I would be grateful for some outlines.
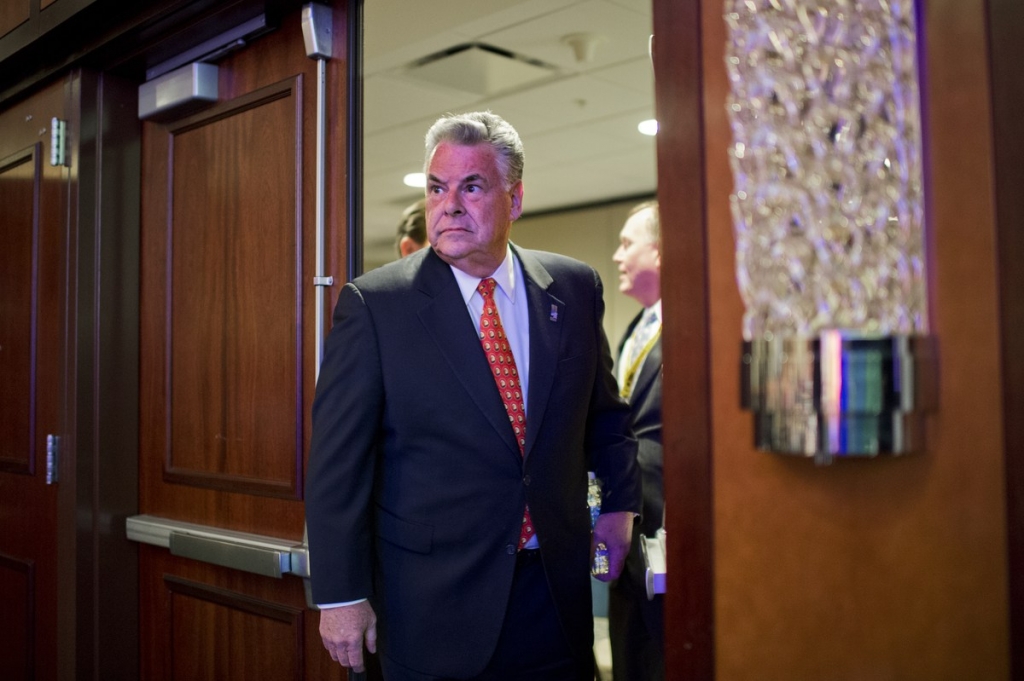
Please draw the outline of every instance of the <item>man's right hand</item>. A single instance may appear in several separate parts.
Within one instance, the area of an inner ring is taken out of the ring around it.
[[[319,628],[323,643],[333,659],[353,671],[360,672],[365,670],[363,649],[364,643],[367,650],[372,653],[376,653],[376,616],[368,601],[363,601],[355,604],[322,609]]]

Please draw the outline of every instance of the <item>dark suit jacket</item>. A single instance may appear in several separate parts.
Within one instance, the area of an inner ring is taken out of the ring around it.
[[[664,679],[663,602],[661,595],[649,601],[646,592],[645,567],[640,546],[640,535],[653,537],[662,524],[664,508],[662,438],[662,345],[660,336],[646,358],[635,380],[634,388],[629,398],[634,432],[638,440],[638,462],[642,473],[643,513],[639,531],[635,533],[622,575],[609,589],[609,612],[614,678]],[[618,348],[619,357],[627,339],[642,316],[642,310],[629,326]]]
[[[608,345],[601,326],[604,306],[600,281],[594,269],[566,257],[514,248],[522,265],[530,314],[530,365],[525,456],[520,455],[471,318],[450,268],[430,248],[367,274],[346,285],[339,296],[314,403],[306,504],[313,596],[319,604],[369,597],[379,618],[380,645],[391,660],[415,670],[443,676],[473,675],[483,669],[495,648],[509,594],[523,507],[528,502],[541,545],[542,559],[558,612],[575,654],[585,663],[591,659],[592,635],[589,565],[589,517],[586,502],[587,470],[594,470],[605,483],[605,511],[638,511],[640,494],[635,442],[628,430],[629,410],[618,397]]]
[[[644,535],[654,537],[657,530],[662,526],[664,505],[662,447],[662,345],[660,335],[649,353],[635,379],[634,389],[629,399],[632,427],[638,442],[638,460],[642,474],[643,490],[643,514],[640,527]],[[621,356],[624,344],[643,315],[642,309],[629,325],[618,347],[617,355]]]

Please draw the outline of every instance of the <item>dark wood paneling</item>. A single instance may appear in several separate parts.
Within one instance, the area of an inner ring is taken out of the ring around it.
[[[30,148],[0,161],[0,244],[0,295],[4,312],[0,317],[0,376],[4,377],[0,385],[0,470],[15,473],[33,474],[35,458],[33,454],[35,424],[36,307],[38,279],[37,253],[39,242],[38,206],[40,183],[40,147],[38,143]]]
[[[1024,5],[1017,0],[990,0],[988,4],[988,21],[993,118],[996,225],[1000,303],[1000,333],[1003,387],[1004,439],[1006,473],[1011,667],[1012,679],[1024,679],[1024,417],[1024,322],[1024,174],[1024,120],[1020,117],[1024,102],[1024,79],[1020,77],[1019,66],[1024,60]]]
[[[21,24],[29,20],[31,13],[31,7],[30,0],[4,0],[0,5],[0,37],[5,35]]]
[[[194,681],[216,681],[234,677],[261,681],[288,680],[303,681],[303,659],[304,622],[301,609],[284,607],[275,603],[228,590],[166,575],[164,581],[169,600],[167,629],[170,639],[172,677]],[[257,659],[252,651],[261,651]]]
[[[150,615],[143,619],[140,634],[150,654],[145,657],[140,673],[146,681],[161,681],[172,679],[311,679],[339,681],[345,677],[342,668],[331,660],[324,650],[318,636],[318,613],[306,610],[300,582],[296,578],[273,579],[205,565],[170,555],[165,549],[142,545],[140,549],[141,607]]]
[[[279,191],[294,197],[298,188],[294,176],[274,185],[258,179],[259,186],[225,187],[280,208],[282,224],[277,226],[295,238],[296,212],[301,204],[301,247],[279,260],[302,257],[302,344],[287,355],[274,351],[261,338],[262,329],[244,339],[267,356],[260,359],[273,372],[294,372],[300,349],[303,366],[298,378],[274,396],[246,395],[246,399],[275,399],[286,405],[272,415],[273,422],[288,423],[289,440],[260,471],[262,489],[238,488],[234,479],[220,481],[233,485],[229,494],[218,487],[197,485],[195,474],[183,484],[168,479],[168,366],[169,284],[168,255],[172,181],[170,150],[172,136],[188,136],[190,132],[153,123],[143,123],[143,158],[140,398],[140,511],[184,521],[215,525],[228,529],[299,539],[303,534],[302,481],[302,455],[308,446],[310,411],[315,383],[314,338],[315,298],[312,294],[315,245],[315,153],[316,87],[298,87],[298,74],[304,84],[316,83],[316,62],[305,55],[298,12],[286,17],[282,28],[261,38],[251,48],[234,53],[220,62],[220,98],[226,110],[273,83],[292,88],[292,94],[248,112],[254,121],[265,114],[259,109],[278,110],[288,124],[246,137],[235,133],[231,141],[241,146],[280,148],[281,141],[264,141],[256,135],[293,136],[294,120],[302,121],[303,135],[289,143],[301,145],[301,203],[266,195]],[[345,124],[343,103],[346,97],[345,60],[337,58],[327,62],[327,199],[326,272],[338,281],[344,279],[345,233]],[[274,324],[296,325],[296,262],[292,259],[282,266],[288,281],[288,310],[275,312]],[[222,141],[216,153],[236,158],[235,154],[256,158],[256,150],[234,150]],[[334,7],[336,36],[345,36],[345,8]],[[243,238],[265,218],[259,215],[233,229]],[[273,473],[269,480],[288,480],[288,494],[267,487],[265,469]],[[339,287],[331,287],[322,309],[328,321]],[[254,303],[259,311],[271,314],[261,297],[264,284],[257,282]],[[270,173],[264,177],[285,177],[268,168],[247,168],[237,173]],[[239,211],[259,212],[256,206],[242,206],[240,200],[234,203]],[[239,122],[226,120],[222,129],[230,134]],[[300,107],[301,113],[283,113],[289,107]],[[249,468],[224,468],[225,474]],[[292,471],[298,471],[299,479],[292,483]],[[292,348],[299,338],[296,333],[291,339]],[[284,217],[285,202],[292,211]],[[338,55],[346,48],[339,43]]]
[[[69,344],[65,351],[67,416],[66,451],[70,453],[58,487],[62,490],[58,531],[62,616],[61,677],[93,681],[138,678],[138,601],[125,595],[137,592],[137,554],[134,542],[127,541],[123,519],[138,512],[138,434],[139,122],[137,118],[137,84],[89,71],[76,71],[69,80],[69,91],[78,105],[70,106],[68,128],[73,171],[65,185],[73,217],[67,245],[73,264],[68,290]]]
[[[60,81],[20,103],[0,111],[0,158],[16,164],[1,176],[4,185],[11,181],[28,186],[14,191],[17,215],[8,215],[7,197],[0,199],[0,231],[5,232],[0,251],[13,244],[19,264],[10,262],[5,252],[3,268],[12,267],[22,283],[1,289],[0,317],[13,310],[21,341],[11,343],[21,356],[12,359],[11,374],[5,368],[0,381],[6,383],[10,374],[19,377],[15,389],[23,393],[13,398],[30,402],[15,409],[28,409],[32,440],[24,430],[17,436],[27,450],[18,454],[20,472],[14,474],[0,467],[0,552],[32,565],[32,628],[34,681],[48,681],[56,678],[59,622],[58,599],[59,543],[57,537],[58,498],[66,498],[72,486],[46,484],[44,473],[47,434],[66,435],[62,421],[65,392],[63,364],[66,341],[67,207],[63,169],[45,163],[49,148],[49,122],[52,116],[64,117],[67,91]],[[23,230],[22,237],[8,239],[9,228]],[[25,476],[25,468],[34,472]]]
[[[701,31],[701,13],[699,0],[653,0],[656,107],[659,129],[657,142],[659,199],[662,224],[662,289],[665,314],[663,421],[668,579],[665,599],[666,679],[711,679],[715,675],[713,578],[712,449],[710,406],[709,289],[705,206]]]
[[[35,678],[33,650],[35,646],[34,572],[32,563],[0,554],[0,612],[5,623],[0,640],[0,678],[12,681],[18,680],[31,681]]]
[[[301,328],[302,292],[301,204],[301,80],[295,79],[240,97],[171,129],[168,166],[171,170],[168,216],[168,375],[168,480],[213,488],[297,498],[302,456]]]
[[[143,126],[140,406],[140,512],[172,519],[302,541],[303,532],[302,477],[316,367],[313,349],[316,155],[316,62],[305,55],[298,10],[284,17],[282,27],[218,62],[220,103],[199,116],[166,125],[147,122]],[[166,549],[140,546],[140,678],[167,679],[173,663],[176,676],[216,674],[209,661],[222,655],[234,661],[236,641],[206,630],[204,642],[181,638],[182,649],[170,653],[168,608],[172,607],[165,575],[300,612],[302,642],[283,644],[246,641],[245,671],[223,675],[240,678],[257,674],[262,666],[293,679],[291,659],[308,679],[343,679],[344,673],[320,644],[316,612],[306,610],[303,583],[292,576],[277,580],[171,556]],[[345,247],[345,58],[346,17],[344,7],[334,6],[336,58],[326,63],[327,121],[327,274],[343,280]],[[222,434],[229,440],[217,450],[188,451],[176,442],[181,415],[214,419],[223,430],[192,431],[193,441]],[[221,605],[188,600],[195,616],[209,623],[227,616],[238,629],[260,619]],[[206,342],[191,341],[190,357],[177,343],[197,332],[181,315],[191,314]],[[209,414],[188,415],[189,401],[210,399]],[[181,395],[189,384],[211,394]],[[176,608],[186,602],[181,594],[173,596]],[[334,300],[322,306],[327,319]]]

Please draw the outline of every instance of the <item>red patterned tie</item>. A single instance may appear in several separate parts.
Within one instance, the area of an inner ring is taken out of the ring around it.
[[[497,283],[493,278],[482,279],[477,288],[483,299],[483,312],[480,319],[480,336],[482,345],[518,443],[521,455],[524,451],[526,422],[521,388],[515,361],[501,322],[494,296]],[[534,534],[534,530],[528,507],[525,506],[518,548],[522,549]]]

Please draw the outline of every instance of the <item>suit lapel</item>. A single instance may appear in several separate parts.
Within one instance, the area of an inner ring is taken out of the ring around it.
[[[417,313],[428,333],[446,359],[457,379],[474,400],[489,423],[505,441],[510,450],[518,459],[520,455],[507,415],[481,347],[477,330],[474,326],[459,288],[449,266],[431,251],[426,257],[416,277],[416,286],[430,297]]]
[[[527,251],[513,247],[523,269],[529,311],[530,365],[527,410],[527,434],[524,457],[529,456],[545,415],[558,363],[560,339],[566,307],[563,301],[548,293],[548,289],[553,280],[547,270]]]

